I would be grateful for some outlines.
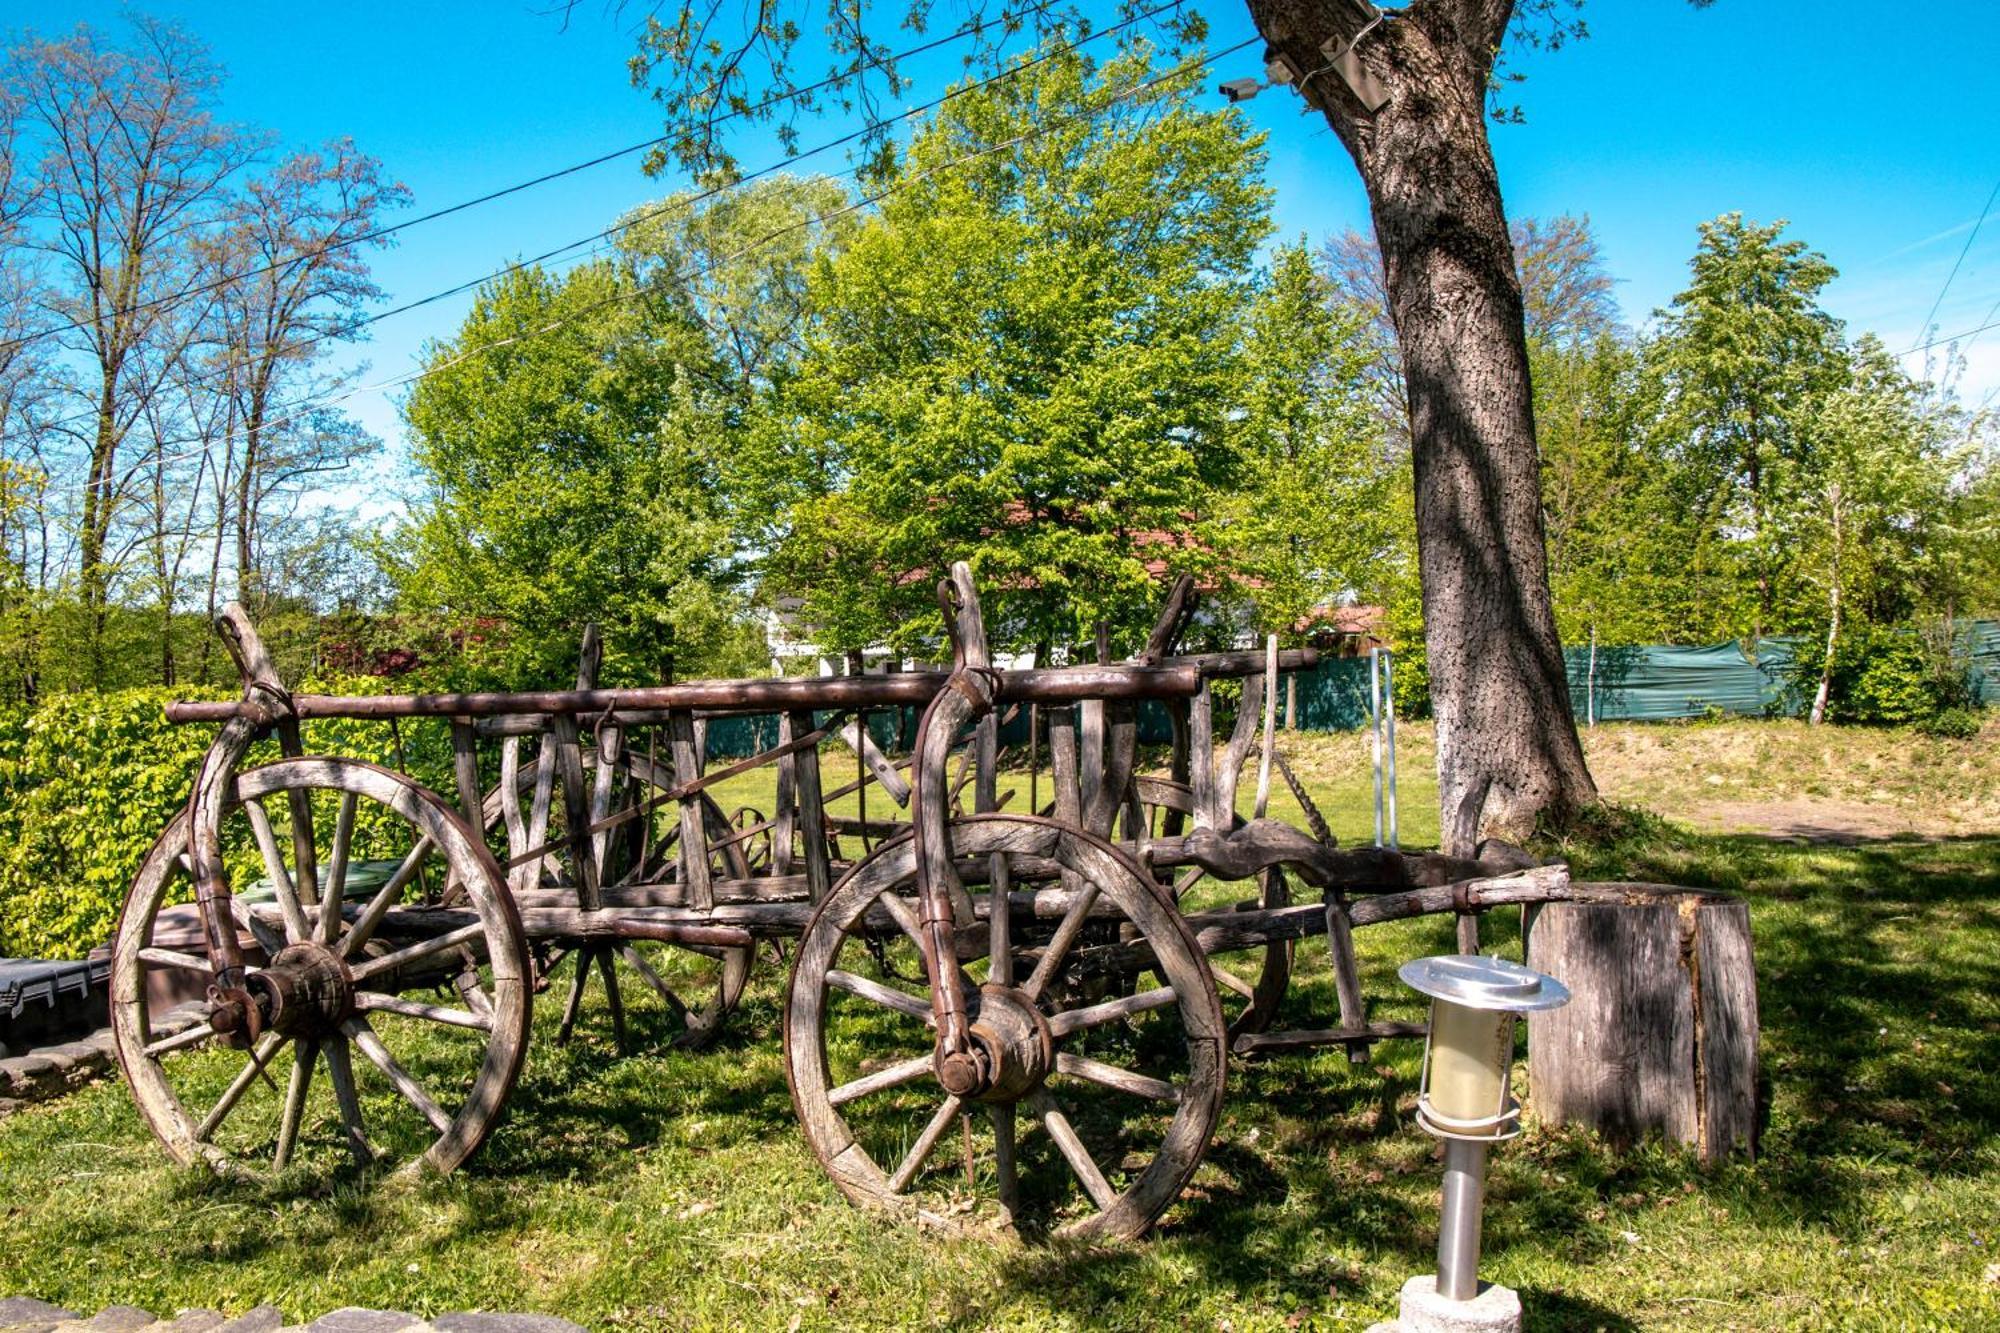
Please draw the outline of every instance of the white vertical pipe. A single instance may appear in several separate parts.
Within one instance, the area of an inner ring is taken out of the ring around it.
[[[1387,801],[1388,845],[1393,850],[1399,850],[1397,811],[1397,782],[1395,728],[1396,715],[1393,692],[1394,654],[1392,650],[1383,650],[1383,690],[1387,737]]]
[[[1597,651],[1597,635],[1594,623],[1590,630],[1589,659],[1587,682],[1587,725],[1593,728],[1596,724],[1595,693],[1595,682]]]
[[[1381,687],[1380,682],[1381,675],[1380,648],[1371,648],[1369,653],[1370,667],[1370,704],[1372,735],[1372,775],[1374,794],[1374,846],[1383,847],[1384,820]]]
[[[1266,814],[1269,800],[1278,684],[1278,639],[1275,634],[1267,635],[1262,745],[1253,817],[1262,819]]]

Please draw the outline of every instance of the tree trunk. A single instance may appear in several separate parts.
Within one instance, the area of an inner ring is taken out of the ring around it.
[[[105,367],[97,408],[97,422],[87,474],[79,540],[79,582],[86,615],[88,642],[86,648],[91,684],[99,689],[104,686],[104,635],[107,619],[109,573],[104,563],[113,508],[116,458],[119,442],[116,423],[118,385],[116,367]]]
[[[1367,188],[1405,375],[1411,423],[1420,575],[1437,740],[1442,843],[1447,852],[1469,856],[1488,837],[1521,842],[1545,815],[1559,819],[1596,800],[1571,709],[1548,583],[1536,445],[1521,293],[1485,124],[1486,79],[1512,9],[1511,0],[1419,0],[1362,36],[1354,53],[1389,93],[1389,101],[1371,115],[1354,96],[1320,50],[1329,39],[1347,40],[1358,27],[1335,0],[1250,0],[1249,9],[1271,46],[1300,69],[1322,71],[1304,89],[1348,148]]]
[[[1729,895],[1657,885],[1576,883],[1571,901],[1532,904],[1524,909],[1525,952],[1529,965],[1562,981],[1573,992],[1570,1004],[1529,1017],[1529,1098],[1537,1120],[1585,1125],[1623,1146],[1658,1131],[1674,1142],[1693,1145],[1706,1163],[1755,1150],[1760,1126],[1757,993],[1748,905]]]

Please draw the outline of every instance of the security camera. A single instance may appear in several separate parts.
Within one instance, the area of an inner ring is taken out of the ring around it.
[[[1219,86],[1219,91],[1231,104],[1244,102],[1253,98],[1267,85],[1256,79],[1246,77],[1225,82]]]

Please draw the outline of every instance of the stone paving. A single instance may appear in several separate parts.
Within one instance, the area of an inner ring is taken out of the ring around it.
[[[445,1314],[426,1320],[409,1313],[348,1307],[328,1312],[307,1323],[293,1324],[276,1306],[262,1305],[233,1318],[212,1310],[187,1310],[165,1318],[134,1306],[113,1305],[87,1317],[30,1297],[0,1298],[0,1333],[134,1333],[141,1329],[154,1333],[586,1333],[579,1325],[552,1316],[535,1314],[468,1312]]]
[[[115,1041],[108,1026],[81,1040],[33,1049],[16,1056],[0,1059],[0,1117],[20,1108],[24,1103],[49,1099],[117,1071]],[[150,1021],[154,1036],[171,1036],[200,1023],[205,1006],[196,1000],[171,1009]]]

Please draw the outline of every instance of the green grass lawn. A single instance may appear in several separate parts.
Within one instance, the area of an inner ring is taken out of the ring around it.
[[[767,964],[717,1050],[615,1057],[601,1011],[568,1049],[538,1041],[507,1120],[474,1164],[449,1179],[411,1183],[340,1178],[286,1193],[227,1185],[168,1168],[116,1082],[0,1120],[0,1293],[28,1293],[81,1309],[122,1301],[157,1310],[277,1303],[297,1319],[350,1303],[427,1312],[479,1307],[549,1310],[594,1327],[1361,1327],[1390,1313],[1405,1277],[1432,1269],[1438,1171],[1433,1143],[1412,1122],[1418,1048],[1402,1042],[1358,1068],[1334,1053],[1234,1065],[1224,1121],[1191,1190],[1148,1242],[1095,1247],[923,1232],[856,1212],[832,1188],[796,1132],[779,1053],[780,970]],[[1580,877],[1657,879],[1730,888],[1752,900],[1771,1117],[1759,1161],[1706,1170],[1660,1145],[1614,1155],[1580,1134],[1534,1129],[1495,1153],[1484,1274],[1520,1290],[1532,1328],[2000,1328],[2000,835],[1811,847],[1641,823],[1618,840],[1568,849]],[[1299,767],[1345,841],[1364,839],[1371,821],[1365,760],[1353,737],[1308,745]],[[1377,1014],[1415,1013],[1392,976],[1401,959],[1451,948],[1448,921],[1370,928],[1360,939]],[[1323,1025],[1335,1011],[1323,947],[1306,944],[1281,1024]],[[1404,840],[1432,836],[1426,736],[1405,753]],[[1495,914],[1486,939],[1513,954],[1517,918]],[[538,1038],[553,1032],[559,994],[537,1007]],[[639,1030],[664,1032],[664,1013],[640,1003]]]

